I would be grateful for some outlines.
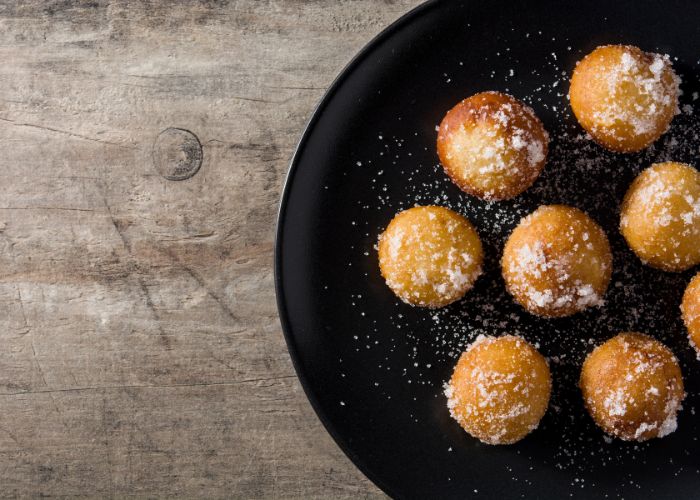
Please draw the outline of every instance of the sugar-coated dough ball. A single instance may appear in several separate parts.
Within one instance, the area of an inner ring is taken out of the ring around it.
[[[666,132],[674,116],[678,111],[679,81],[672,67],[669,56],[643,52],[638,47],[621,45],[610,45],[597,48],[577,64],[571,80],[569,95],[571,107],[580,124],[599,144],[610,150],[620,152],[637,152],[649,146]]]
[[[621,231],[631,249],[647,264],[658,269],[677,272],[686,270],[700,263],[700,172],[686,164],[670,162],[653,165],[641,173],[631,185],[624,199],[621,212]]]
[[[536,211],[522,219],[506,243],[501,263],[503,276],[508,290],[518,303],[533,314],[545,317],[561,317],[571,315],[592,306],[601,305],[611,277],[612,267],[612,256],[607,236],[599,225],[583,212],[575,208],[561,205],[540,206]]]
[[[595,421],[606,433],[627,441],[645,441],[652,438],[666,436],[677,429],[676,415],[685,396],[681,371],[676,357],[666,346],[648,336],[637,333],[622,333],[596,348],[584,362],[579,383],[587,410]]]
[[[482,245],[477,232],[470,222],[460,215],[446,208],[437,206],[426,206],[408,209],[396,215],[379,239],[379,263],[382,275],[393,292],[406,303],[433,308],[443,307],[461,298],[472,286],[481,272],[483,257]]]
[[[547,361],[538,351],[523,339],[517,336],[489,337],[481,335],[477,338],[460,357],[451,379],[445,388],[450,414],[469,434],[487,444],[510,444],[519,441],[536,428],[547,409],[551,390],[551,377]]]
[[[684,322],[687,328],[690,342],[696,351],[700,360],[700,272],[691,281],[687,288],[683,297],[681,308]]]
[[[446,114],[439,128],[437,147],[440,160],[447,174],[465,192],[487,200],[499,200],[511,198],[523,192],[535,182],[545,164],[548,148],[548,134],[532,109],[511,96],[496,92],[484,92],[472,96],[459,103]]]

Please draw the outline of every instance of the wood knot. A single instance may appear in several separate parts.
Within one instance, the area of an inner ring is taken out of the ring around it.
[[[201,166],[203,155],[201,143],[195,134],[188,130],[177,128],[167,128],[158,135],[153,147],[153,161],[158,172],[166,179],[174,181],[185,180],[195,175]]]

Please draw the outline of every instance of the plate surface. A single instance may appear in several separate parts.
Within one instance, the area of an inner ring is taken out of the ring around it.
[[[693,273],[667,274],[640,265],[617,231],[620,201],[634,176],[655,161],[673,159],[698,165],[700,157],[700,100],[696,101],[700,68],[700,2],[600,1],[589,2],[429,2],[400,19],[363,50],[336,81],[313,116],[293,160],[280,210],[276,252],[276,281],[281,321],[295,366],[309,398],[326,428],[357,466],[389,495],[405,498],[692,498],[700,492],[700,429],[694,415],[700,392],[700,364],[689,346],[678,309],[683,290]],[[498,265],[503,243],[520,218],[541,204],[567,203],[585,210],[605,228],[614,249],[615,269],[604,307],[561,320],[543,320],[528,315],[506,294]],[[671,55],[683,82],[682,110],[667,135],[649,150],[633,155],[610,154],[586,140],[571,115],[566,97],[569,77],[576,61],[595,47],[607,43],[627,43]],[[550,155],[545,171],[533,188],[514,200],[490,205],[460,192],[443,174],[435,153],[436,126],[446,111],[461,99],[482,90],[502,90],[530,103],[551,134]],[[550,360],[554,379],[552,404],[539,429],[513,447],[488,447],[467,436],[449,416],[441,390],[463,348],[479,334],[519,333],[538,346]],[[586,415],[576,383],[583,358],[596,345],[622,331],[644,331],[669,345],[680,359],[688,394],[679,417],[679,430],[666,438],[641,444],[607,440]],[[416,204],[442,204],[465,214],[478,228],[486,249],[485,273],[465,299],[439,312],[412,308],[396,300],[380,277],[374,243],[395,213]]]

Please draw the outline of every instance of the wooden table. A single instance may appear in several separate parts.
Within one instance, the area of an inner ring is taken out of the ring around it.
[[[277,205],[291,154],[310,112],[339,70],[376,33],[419,1],[415,0],[248,0],[185,2],[33,1],[0,3],[0,383],[0,495],[30,495],[266,497],[377,497],[381,494],[344,456],[323,429],[306,400],[291,365],[278,320],[273,287],[273,242]]]

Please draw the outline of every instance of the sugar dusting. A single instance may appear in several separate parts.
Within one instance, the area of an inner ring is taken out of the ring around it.
[[[530,355],[529,346],[519,337],[500,338],[508,342],[513,342],[517,350],[512,353],[514,359],[512,371],[506,371],[500,362],[497,367],[485,366],[478,363],[468,354],[482,348],[487,350],[498,342],[499,337],[479,335],[467,349],[449,382],[444,385],[444,392],[451,417],[486,444],[507,444],[518,438],[517,434],[530,432],[538,427],[542,409],[542,393],[549,390],[549,380],[544,387],[544,379],[538,377],[536,360]],[[473,385],[476,389],[476,394],[469,390]],[[510,404],[503,404],[503,400],[509,400]]]
[[[676,114],[681,113],[676,103],[679,92],[680,79],[675,78],[670,86],[662,76],[672,68],[670,56],[660,54],[649,54],[650,60],[641,62],[628,51],[624,51],[620,55],[619,60],[608,71],[608,77],[606,81],[610,97],[593,112],[596,122],[606,127],[610,127],[619,122],[631,128],[635,134],[647,134],[653,132],[658,125],[658,114],[661,110],[670,106],[674,106]],[[639,92],[638,103],[631,107],[626,105],[625,98],[632,90]]]
[[[623,440],[646,440],[657,436],[664,437],[677,429],[677,414],[682,408],[681,404],[685,396],[681,382],[676,377],[675,365],[679,362],[674,354],[666,347],[645,335],[623,333],[596,349],[586,361],[581,378],[581,387],[587,406],[601,425]],[[623,378],[609,378],[610,371],[627,373]]]
[[[460,185],[468,191],[475,192],[487,200],[495,200],[510,197],[532,183],[540,173],[546,155],[549,138],[532,108],[492,91],[488,91],[464,100],[449,112],[438,128],[444,165],[449,175]]]
[[[378,237],[378,247],[388,248],[388,257],[382,259],[382,272],[389,287],[406,303],[432,307],[449,303],[458,298],[471,286],[481,273],[481,259],[480,248],[472,244],[470,238],[474,231],[461,218],[445,210],[432,207],[424,207],[404,212],[395,218],[391,225]]]
[[[691,266],[698,261],[698,248],[700,240],[700,173],[684,165],[672,164],[657,164],[643,172],[635,183],[636,188],[631,190],[626,198],[625,209],[622,214],[620,227],[624,231],[650,226],[659,228],[664,233],[672,230],[673,238],[657,238],[650,236],[637,243],[638,249],[643,257],[652,259],[656,255],[665,255],[664,261],[677,266]],[[694,241],[696,249],[691,250]],[[685,177],[680,177],[682,171]]]
[[[543,206],[521,220],[508,243],[509,251],[504,251],[502,262],[509,291],[532,310],[532,304],[541,311],[551,313],[581,310],[591,306],[602,306],[604,302],[602,295],[604,291],[603,286],[597,282],[610,272],[610,255],[606,244],[602,244],[606,239],[594,222],[582,217],[578,213],[558,207]],[[541,237],[548,230],[552,222],[541,222],[553,213],[561,218],[556,241]],[[582,273],[579,269],[582,263],[597,272]],[[591,233],[595,233],[597,245],[591,240]],[[521,236],[525,233],[531,235],[524,241]]]

